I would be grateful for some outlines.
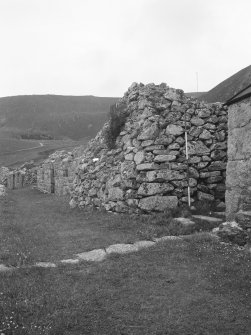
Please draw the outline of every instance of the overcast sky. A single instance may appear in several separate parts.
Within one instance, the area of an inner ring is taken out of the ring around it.
[[[170,86],[188,91],[196,91],[196,71],[199,79],[199,91],[207,91],[234,73],[251,64],[251,0],[245,0],[41,0],[0,0],[0,96],[27,94],[52,94],[75,95],[122,96],[132,82],[157,83],[165,82]]]

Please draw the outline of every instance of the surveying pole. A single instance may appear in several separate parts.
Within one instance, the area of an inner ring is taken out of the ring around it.
[[[188,205],[190,208],[191,204],[190,192],[189,179],[189,160],[188,149],[188,145],[187,128],[187,118],[186,109],[185,112],[185,149],[186,155],[187,171],[187,175],[188,191]]]

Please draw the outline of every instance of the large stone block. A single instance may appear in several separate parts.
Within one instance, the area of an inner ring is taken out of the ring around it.
[[[121,175],[123,179],[127,179],[136,178],[135,163],[136,162],[130,161],[124,161],[121,165],[120,169]]]
[[[190,120],[191,124],[192,124],[196,126],[200,126],[204,124],[206,122],[204,120],[198,117],[194,117]]]
[[[165,92],[164,97],[166,99],[172,101],[181,101],[185,98],[183,98],[184,94],[182,90],[176,90],[172,88],[169,88],[168,91]]]
[[[204,129],[200,135],[199,136],[200,139],[207,140],[214,137],[213,136],[207,129]]]
[[[247,159],[251,157],[251,123],[249,123],[246,127],[234,129],[229,132],[228,143],[228,159],[231,160],[236,160]],[[250,113],[251,115],[251,110]]]
[[[210,194],[205,193],[200,191],[199,190],[197,194],[198,200],[211,201],[215,200],[214,199],[214,196]]]
[[[188,144],[188,151],[189,155],[196,155],[200,156],[209,154],[210,153],[210,149],[201,141],[189,141]]]
[[[241,128],[245,127],[249,124],[251,123],[251,102],[249,99],[249,101],[237,103],[238,104],[234,104],[229,107],[228,116],[228,127],[230,131],[237,128]]]
[[[164,145],[152,145],[147,147],[146,146],[145,151],[149,152],[147,151],[150,151],[154,152],[156,150],[161,150],[165,149]]]
[[[139,186],[138,194],[143,196],[159,194],[168,192],[173,190],[174,188],[174,186],[170,184],[166,183],[142,183],[140,187]]]
[[[123,200],[124,198],[124,191],[118,187],[113,187],[108,189],[108,198],[110,201],[114,201]]]
[[[145,155],[144,151],[139,151],[135,154],[134,159],[135,163],[138,165],[142,163],[144,161]]]
[[[159,169],[159,167],[156,163],[152,162],[150,163],[144,163],[137,165],[136,169],[139,171],[143,171],[150,170]]]
[[[175,196],[159,196],[155,195],[157,196],[152,196],[141,199],[140,199],[138,207],[139,206],[142,210],[151,211],[163,211],[167,209],[172,209],[177,207],[178,203],[178,198]]]
[[[159,154],[161,155],[157,155],[154,159],[155,162],[161,162],[174,161],[176,159],[176,155],[168,154]]]
[[[242,228],[246,229],[250,229],[251,227],[251,211],[244,211],[240,210],[235,216],[236,221],[237,221]]]
[[[213,161],[208,168],[209,171],[215,171],[224,170],[222,171],[226,170],[226,166],[227,164],[226,162],[218,161]]]
[[[171,124],[167,126],[166,129],[166,134],[169,135],[179,136],[184,133],[185,130],[180,126],[178,125]]]
[[[146,179],[148,182],[163,181],[181,180],[186,178],[186,173],[175,170],[161,170],[157,171],[148,171],[146,174]]]
[[[233,187],[246,188],[251,187],[251,159],[247,159],[249,160],[228,161],[227,167],[227,171],[226,184],[227,188],[235,188]]]
[[[122,175],[118,174],[114,176],[113,176],[107,180],[107,186],[108,188],[112,187],[116,187],[121,185],[121,176]]]
[[[139,134],[137,139],[140,140],[151,140],[155,139],[158,135],[159,133],[159,129],[157,124],[155,123],[151,123],[148,127],[142,130],[140,134]]]

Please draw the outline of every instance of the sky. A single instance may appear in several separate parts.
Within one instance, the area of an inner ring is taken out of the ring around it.
[[[186,92],[197,91],[197,76],[198,78],[198,91],[207,91],[236,72],[251,64],[251,23],[250,19],[251,7],[251,0],[94,0],[0,0],[0,96],[35,94],[87,95],[121,97],[132,82],[153,83],[158,84],[165,82],[169,86],[182,89]]]

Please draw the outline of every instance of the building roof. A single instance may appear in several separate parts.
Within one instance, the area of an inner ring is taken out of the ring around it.
[[[245,88],[244,89],[240,91],[231,98],[225,102],[225,105],[230,105],[245,99],[251,96],[251,84]]]

